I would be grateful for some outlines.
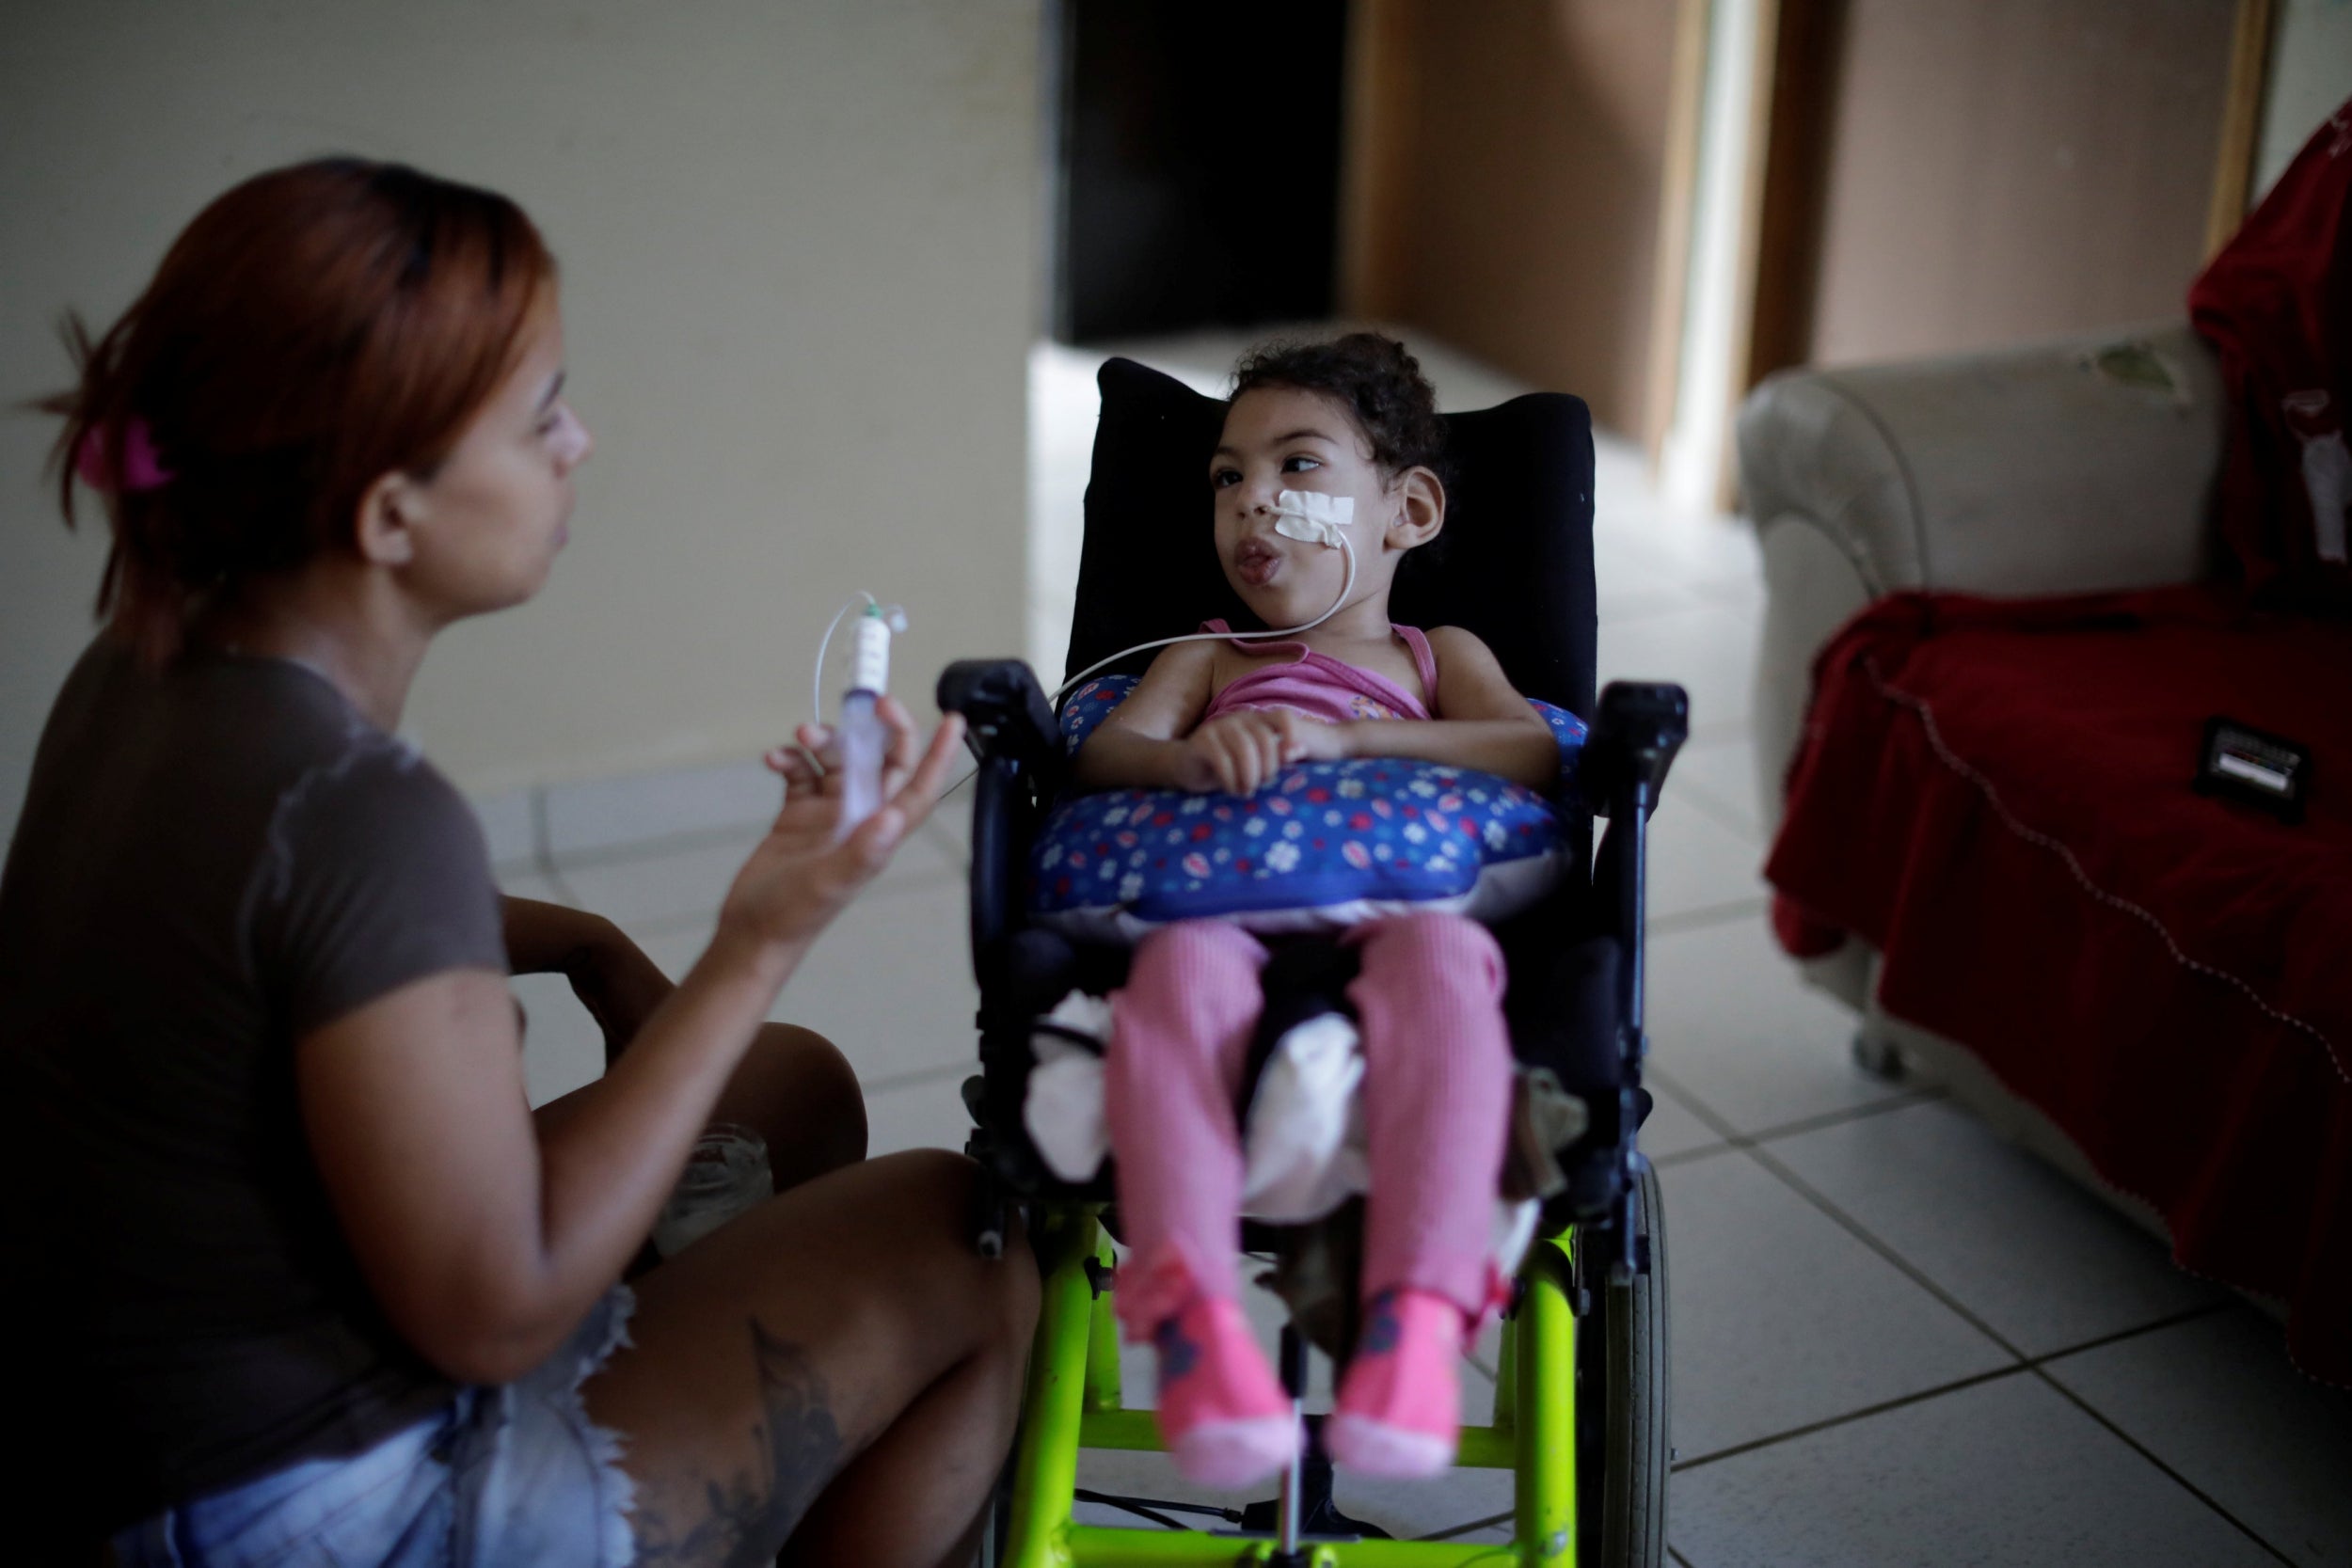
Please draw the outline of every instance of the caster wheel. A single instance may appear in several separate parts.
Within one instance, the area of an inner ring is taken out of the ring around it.
[[[1899,1050],[1892,1041],[1865,1030],[1857,1030],[1852,1041],[1851,1053],[1854,1061],[1861,1069],[1871,1076],[1888,1082],[1899,1081],[1906,1076],[1906,1067]]]

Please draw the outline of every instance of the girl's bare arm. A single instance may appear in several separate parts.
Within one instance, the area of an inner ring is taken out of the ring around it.
[[[1201,789],[1200,763],[1187,742],[1211,699],[1216,644],[1201,642],[1178,644],[1160,652],[1136,688],[1089,736],[1075,757],[1073,777],[1081,788],[1091,790],[1123,787]]]

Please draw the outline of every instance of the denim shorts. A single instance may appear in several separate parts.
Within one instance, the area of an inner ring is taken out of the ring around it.
[[[615,1285],[554,1355],[516,1383],[462,1389],[448,1407],[354,1455],[309,1460],[171,1509],[120,1532],[112,1543],[120,1568],[291,1568],[313,1563],[362,1568],[623,1568],[635,1554],[628,1518],[634,1486],[618,1463],[620,1437],[587,1419],[580,1388],[627,1339],[634,1294]]]

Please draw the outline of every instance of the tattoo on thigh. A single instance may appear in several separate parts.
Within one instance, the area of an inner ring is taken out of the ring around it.
[[[631,1516],[641,1568],[765,1568],[837,1469],[842,1449],[825,1382],[803,1347],[771,1336],[755,1318],[749,1324],[763,1419],[753,1431],[761,1457],[755,1468],[739,1470],[723,1481],[704,1477],[702,1498],[680,1518],[642,1499]]]

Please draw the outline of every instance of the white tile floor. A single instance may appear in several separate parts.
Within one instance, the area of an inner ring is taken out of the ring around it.
[[[2273,1323],[2223,1292],[2179,1274],[2144,1234],[1945,1101],[1932,1086],[1893,1086],[1858,1075],[1845,1053],[1851,1017],[1803,985],[1770,942],[1757,868],[1766,842],[1746,725],[1760,591],[1751,539],[1727,519],[1670,515],[1650,499],[1638,452],[1604,440],[1597,485],[1602,673],[1678,678],[1692,689],[1695,733],[1658,816],[1651,976],[1659,1107],[1643,1138],[1661,1168],[1673,1237],[1674,1442],[1671,1541],[1686,1568],[1758,1564],[2352,1564],[2352,1397],[2310,1384],[2288,1366]],[[962,832],[951,819],[917,843],[827,939],[778,1007],[841,1043],[866,1082],[874,1150],[962,1143],[975,997],[963,943]],[[512,890],[610,911],[674,972],[693,959],[765,796],[739,769],[715,769],[655,799],[635,780],[495,807]],[[1041,533],[1033,647],[1063,637],[1075,553],[1071,531],[1092,423],[1091,357],[1043,348],[1032,367]],[[1510,1504],[1506,1477],[1457,1471],[1418,1487],[1342,1487],[1343,1507],[1396,1533],[1502,1540]],[[583,1082],[601,1058],[596,1032],[558,982],[522,982],[534,1098]],[[1105,1491],[1199,1499],[1154,1456],[1088,1455],[1080,1484]],[[1477,406],[1516,388],[1443,351],[1428,354],[1448,406]],[[1139,351],[1206,386],[1222,374],[1236,341],[1214,336]],[[1481,1409],[1492,1386],[1473,1364],[1466,1392]],[[1148,1391],[1148,1365],[1130,1355],[1131,1389]]]

